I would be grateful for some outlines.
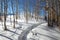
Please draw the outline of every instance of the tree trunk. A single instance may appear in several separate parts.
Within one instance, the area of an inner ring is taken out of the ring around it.
[[[4,0],[4,28],[5,26],[4,30],[7,30],[6,22],[7,12],[7,0]]]

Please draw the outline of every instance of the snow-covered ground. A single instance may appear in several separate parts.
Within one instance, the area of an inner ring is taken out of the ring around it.
[[[38,21],[37,21],[34,19],[29,19],[28,23],[26,23],[26,21],[23,15],[20,15],[20,19],[17,19],[17,23],[15,23],[15,28],[13,28],[13,23],[14,25],[13,20],[13,16],[11,15],[12,16],[7,16],[7,18],[6,22],[7,28],[9,30],[5,31],[4,30],[4,22],[1,22],[0,20],[0,40],[18,40],[18,38],[24,30],[28,29],[30,27],[35,24],[42,23],[44,21],[41,19]]]
[[[59,32],[58,28],[54,27],[56,28],[51,28],[47,26],[47,23],[44,23],[31,30],[27,36],[27,40],[60,40],[60,30]]]
[[[42,18],[41,19],[39,19],[39,21],[36,21],[34,18],[31,19],[31,18],[29,19],[27,24],[25,18],[24,18],[24,15],[20,15],[19,19],[17,19],[17,23],[15,23],[15,28],[13,28],[13,24],[14,24],[13,22],[13,16],[11,15],[11,16],[7,16],[7,21],[6,21],[7,28],[8,30],[7,31],[4,31],[4,22],[2,22],[0,21],[0,40],[21,40],[21,39],[24,40],[24,37],[25,37],[25,39],[27,39],[27,40],[60,40],[60,31],[58,30],[58,28],[55,27],[55,28],[51,28],[47,26],[47,22],[43,20]],[[21,37],[23,37],[21,38]],[[22,38],[23,38],[23,39]]]

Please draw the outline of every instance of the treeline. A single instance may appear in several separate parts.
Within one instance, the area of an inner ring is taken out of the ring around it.
[[[47,16],[48,20],[48,26],[52,27],[56,26],[60,27],[60,0],[46,0],[46,5],[45,9],[48,13],[48,18]]]

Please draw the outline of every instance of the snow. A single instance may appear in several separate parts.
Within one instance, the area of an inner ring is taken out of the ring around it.
[[[13,23],[14,25],[13,20],[13,15],[9,15],[11,16],[7,16],[7,18],[6,22],[7,28],[9,30],[5,31],[4,30],[4,22],[1,22],[0,20],[0,40],[18,40],[19,35],[25,30],[29,27],[30,27],[34,24],[40,23],[37,21],[37,23],[35,19],[33,19],[28,21],[28,23],[26,23],[26,21],[23,15],[20,15],[20,19],[17,19],[17,23],[15,23],[15,28],[13,28]]]
[[[37,22],[34,18],[31,18],[28,20],[28,23],[26,23],[26,20],[25,17],[23,15],[20,15],[20,17],[16,20],[17,21],[17,23],[15,23],[15,28],[13,28],[13,25],[14,23],[13,23],[13,15],[10,16],[7,16],[7,21],[6,21],[7,28],[8,30],[7,31],[4,31],[4,22],[2,22],[0,21],[0,40],[18,40],[19,37],[20,37],[20,35],[23,35],[23,36],[25,35],[26,36],[25,34],[26,34],[26,32],[28,32],[27,34],[27,37],[26,38],[27,38],[27,40],[60,40],[60,36],[59,35],[60,35],[60,31],[58,30],[58,28],[55,27],[55,28],[50,28],[47,26],[47,22],[43,20],[42,16],[41,19],[39,19]],[[29,31],[29,32],[28,32]],[[19,40],[20,40],[20,39]]]
[[[60,40],[60,36],[58,35],[60,35],[60,31],[56,29],[59,29],[57,27],[53,28],[49,28],[47,25],[47,23],[44,23],[31,30],[27,36],[27,40],[34,40],[32,39],[37,40]]]

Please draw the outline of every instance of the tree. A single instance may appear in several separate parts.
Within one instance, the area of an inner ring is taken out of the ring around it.
[[[15,0],[11,0],[11,4],[13,16],[13,28],[15,28],[15,15],[14,10],[14,6],[13,1]]]
[[[57,20],[58,18],[57,22],[58,20],[57,25],[57,27],[58,25],[60,29],[60,0],[58,0],[58,15]]]
[[[36,0],[35,12],[35,18],[37,22],[39,18],[40,6],[40,0],[36,1],[38,0]]]
[[[24,14],[26,19],[26,23],[28,23],[28,19],[29,7],[29,0],[25,0],[24,9],[25,13]]]
[[[3,0],[0,0],[0,21],[3,21],[2,17],[3,15]]]
[[[7,0],[3,0],[4,2],[4,28],[5,26],[4,30],[7,30],[6,21],[7,13],[7,9],[8,5],[7,4]]]
[[[18,0],[16,0],[16,21],[18,18]]]

